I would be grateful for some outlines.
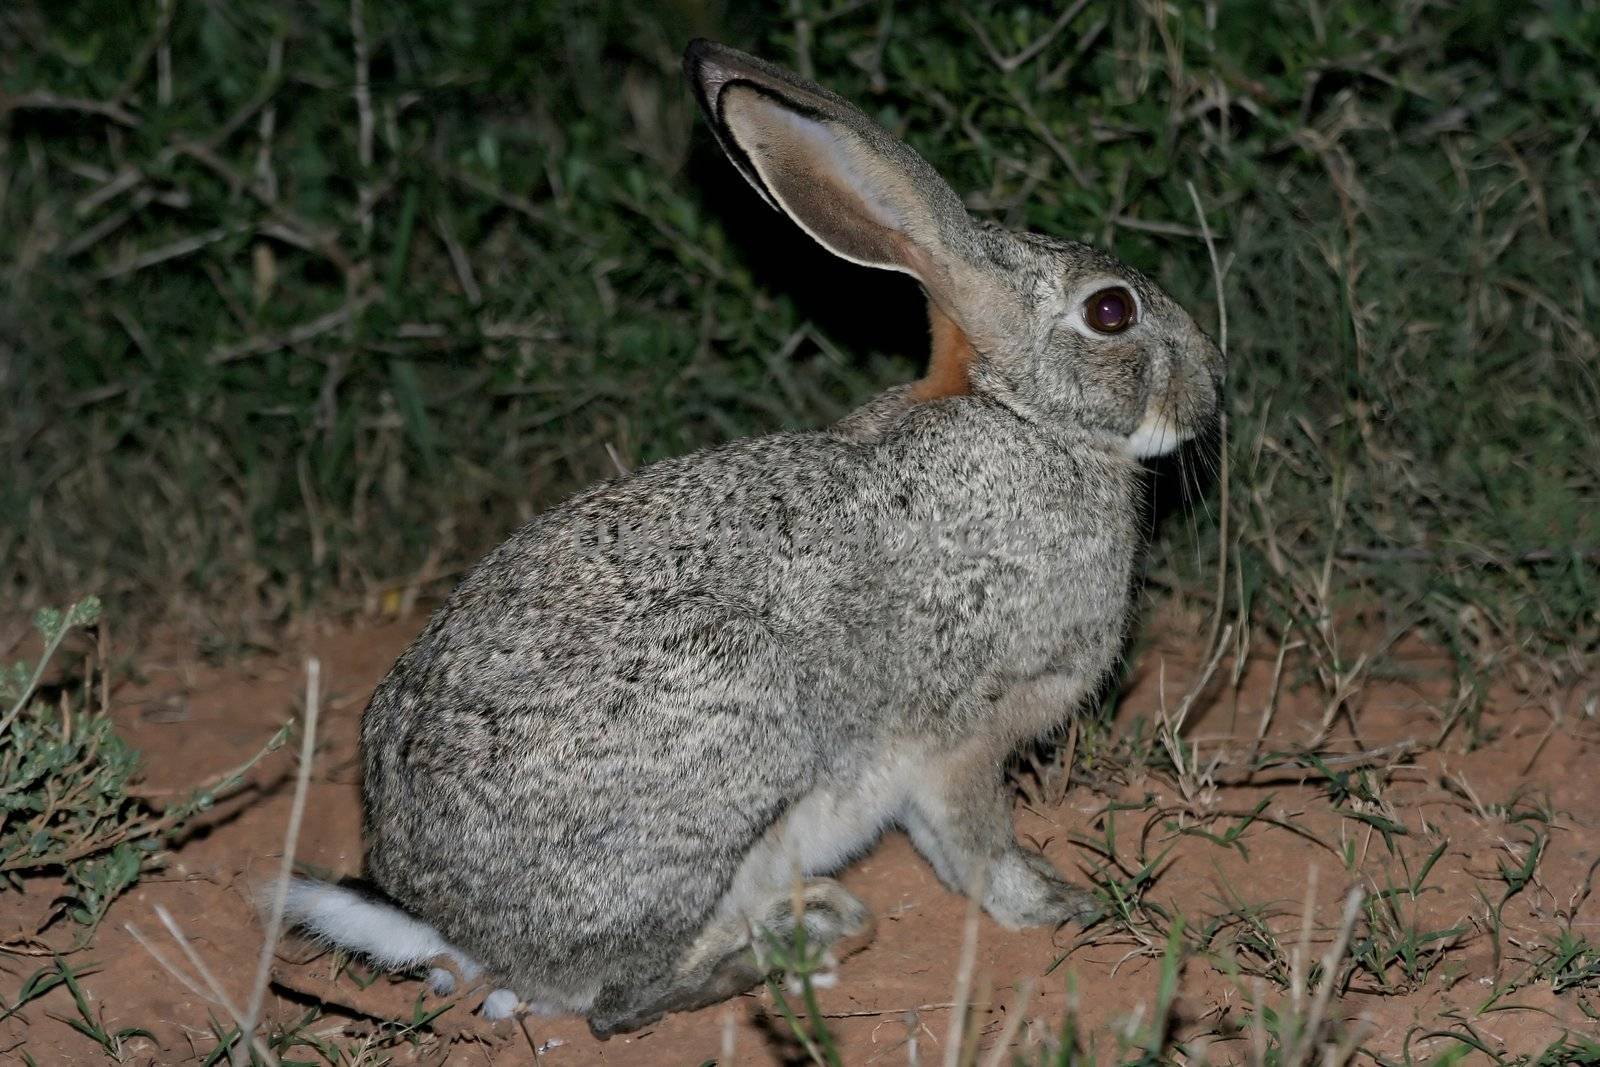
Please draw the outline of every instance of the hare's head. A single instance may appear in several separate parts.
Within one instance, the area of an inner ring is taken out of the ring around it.
[[[969,390],[986,393],[1038,423],[1067,423],[1116,439],[1129,454],[1142,457],[1162,454],[1195,435],[1216,412],[1224,369],[1221,353],[1184,310],[1148,279],[1104,252],[1078,243],[1004,229],[972,219],[958,196],[926,161],[839,96],[782,68],[721,45],[695,40],[686,51],[685,68],[720,145],[757,191],[830,251],[857,264],[899,271],[919,279],[929,295],[934,341],[933,368],[917,389],[926,398]]]

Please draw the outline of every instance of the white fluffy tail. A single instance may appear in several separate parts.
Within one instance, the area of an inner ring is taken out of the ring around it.
[[[481,970],[478,964],[450,944],[434,928],[390,904],[367,897],[353,889],[306,879],[292,878],[285,889],[285,920],[313,937],[364,956],[388,969],[406,969],[446,955],[454,961],[470,982]]]

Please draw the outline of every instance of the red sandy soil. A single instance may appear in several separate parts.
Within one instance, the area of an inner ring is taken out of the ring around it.
[[[1580,1035],[1600,1029],[1582,1010],[1600,1011],[1600,996],[1533,983],[1480,1014],[1493,984],[1525,971],[1525,960],[1570,917],[1573,929],[1600,943],[1600,901],[1581,892],[1600,851],[1597,729],[1573,708],[1552,733],[1553,715],[1506,692],[1493,698],[1491,743],[1467,753],[1458,735],[1395,773],[1386,795],[1409,835],[1394,837],[1395,855],[1369,826],[1335,814],[1323,788],[1289,779],[1185,799],[1168,779],[1151,774],[1072,785],[1061,803],[1036,810],[1019,801],[1018,830],[1069,873],[1094,866],[1098,857],[1070,835],[1102,838],[1105,820],[1114,820],[1118,853],[1135,867],[1142,834],[1149,857],[1173,846],[1149,898],[1202,924],[1230,894],[1275,909],[1272,924],[1287,948],[1300,941],[1301,913],[1311,887],[1314,953],[1321,954],[1356,881],[1334,850],[1353,840],[1358,868],[1380,888],[1417,871],[1441,834],[1449,842],[1419,898],[1401,905],[1432,929],[1465,925],[1459,940],[1417,988],[1394,994],[1351,993],[1336,1006],[1345,1018],[1367,1020],[1366,1048],[1425,1061],[1454,1043],[1425,1034],[1465,1019],[1486,1044],[1514,1055],[1537,1051],[1569,1028]],[[215,1047],[207,1018],[227,1017],[159,967],[128,933],[130,923],[177,959],[152,909],[168,908],[234,999],[245,999],[263,937],[248,893],[279,861],[295,771],[291,746],[273,755],[157,870],[114,905],[91,947],[68,958],[77,966],[94,965],[81,980],[108,1030],[144,1026],[156,1037],[129,1041],[127,1063],[189,1063]],[[875,939],[845,958],[820,1000],[849,1064],[941,1063],[967,913],[966,902],[944,890],[901,834],[893,833],[842,878],[878,915]],[[283,654],[220,670],[143,656],[144,680],[123,680],[113,695],[121,729],[146,759],[148,788],[177,790],[240,762],[297,712],[303,681],[302,656]],[[438,1018],[435,1035],[388,1051],[396,1063],[527,1064],[596,1064],[703,1064],[733,1042],[732,1063],[774,1064],[804,1059],[764,990],[601,1044],[572,1017],[488,1025],[469,1014],[472,996]],[[1056,1029],[1071,998],[1104,1063],[1114,1052],[1112,1029],[1149,1011],[1160,975],[1159,949],[1105,928],[1080,946],[1078,930],[1007,932],[985,917],[977,922],[975,999],[982,1048],[995,1042],[1026,981],[1035,986],[1018,1046],[1037,1045]],[[360,863],[357,724],[369,691],[422,622],[413,620],[323,636],[314,643],[323,668],[322,726],[298,859],[330,873],[355,873]],[[331,1005],[308,1029],[351,1049],[375,1026],[363,1012],[409,1020],[422,987],[415,981],[380,978],[363,991],[348,974],[333,978],[334,959],[290,938],[279,950],[267,1016],[285,1022],[301,1018],[320,995]],[[1360,748],[1437,735],[1454,680],[1448,661],[1421,655],[1401,659],[1405,681],[1372,682],[1359,700]],[[1182,973],[1174,1020],[1180,1034],[1211,1032],[1213,1061],[1243,1061],[1251,1041],[1236,1025],[1255,995],[1269,1006],[1288,1002],[1284,991],[1192,959]],[[1464,786],[1485,805],[1504,803],[1520,790],[1560,811],[1535,883],[1505,903],[1498,960],[1478,890],[1498,901],[1497,865],[1518,866],[1533,827],[1481,815],[1455,795]],[[1195,711],[1185,732],[1206,759],[1240,760],[1271,692],[1272,655],[1258,653],[1238,687]],[[65,989],[57,989],[0,1026],[0,1059],[28,1053],[40,1064],[107,1063],[106,1055],[60,1020],[75,1014]],[[1170,708],[1200,672],[1192,645],[1173,637],[1143,651],[1118,723],[1153,714],[1165,691]],[[1300,684],[1291,658],[1269,737],[1284,746],[1310,737],[1323,713],[1317,687]],[[1293,821],[1333,848],[1259,821],[1244,831],[1239,850],[1175,831],[1187,825],[1221,835],[1238,819],[1198,820],[1205,811],[1248,813],[1265,797],[1265,816]],[[0,940],[31,933],[50,901],[49,885],[1,898]],[[48,960],[0,956],[0,994],[8,1005],[21,981]],[[43,936],[65,944],[74,931],[57,925]],[[1106,812],[1109,803],[1144,804],[1152,809]],[[1346,751],[1359,747],[1347,730],[1337,738]],[[291,1059],[317,1059],[303,1047]]]

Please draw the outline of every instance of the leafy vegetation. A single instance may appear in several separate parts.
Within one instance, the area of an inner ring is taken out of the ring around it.
[[[50,687],[46,698],[39,687],[50,661],[71,632],[92,626],[98,620],[101,604],[91,597],[63,611],[40,610],[34,624],[43,649],[36,662],[15,662],[0,677],[0,777],[0,891],[23,891],[26,876],[58,873],[65,883],[56,910],[85,927],[79,942],[86,941],[112,901],[132,885],[163,843],[180,833],[191,818],[210,808],[217,796],[237,785],[250,765],[284,740],[282,731],[248,764],[160,808],[134,788],[139,756],[118,737],[92,660],[80,678]]]
[[[233,639],[312,603],[402,607],[553,497],[614,468],[736,435],[825,422],[881,385],[913,375],[924,327],[909,284],[833,261],[758,203],[708,148],[676,69],[684,39],[715,34],[793,65],[850,95],[935,162],[982,216],[1109,245],[1216,322],[1213,280],[1190,183],[1218,241],[1232,358],[1227,601],[1309,642],[1331,678],[1354,660],[1327,621],[1365,610],[1369,627],[1398,632],[1420,625],[1449,641],[1472,676],[1533,651],[1543,688],[1559,692],[1596,650],[1597,349],[1599,11],[1572,0],[1350,3],[891,5],[817,0],[735,9],[711,5],[419,3],[368,6],[352,5],[7,5],[0,152],[4,442],[16,475],[4,483],[0,550],[13,594],[35,599],[89,586],[165,609]],[[1156,547],[1153,578],[1204,608],[1218,597],[1218,504],[1201,498]],[[1211,461],[1200,447],[1157,474],[1157,512]]]

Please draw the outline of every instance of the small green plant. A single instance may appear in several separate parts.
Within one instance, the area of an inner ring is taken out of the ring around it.
[[[1581,935],[1574,934],[1571,930],[1563,930],[1536,960],[1537,973],[1551,982],[1552,991],[1559,993],[1578,988],[1600,990],[1600,948]]]
[[[0,669],[0,707],[7,708],[0,722],[0,870],[7,888],[20,890],[29,876],[58,874],[65,884],[58,910],[83,927],[78,943],[85,943],[113,900],[134,883],[162,846],[226,791],[236,786],[251,765],[281,744],[286,734],[281,730],[248,763],[200,787],[178,802],[159,808],[130,788],[138,773],[138,755],[116,734],[95,660],[91,659],[81,674],[47,687],[43,684],[49,664],[72,632],[94,627],[100,615],[100,602],[91,596],[64,610],[40,610],[33,621],[43,646],[37,659]]]
[[[23,982],[9,1007],[4,1007],[0,1012],[0,1023],[14,1016],[27,1004],[42,997],[53,989],[64,984],[66,973],[61,966],[53,965],[36,971]],[[80,976],[92,968],[92,964],[85,964],[72,973],[76,976]]]
[[[1266,980],[1280,989],[1290,988],[1293,972],[1288,953],[1270,922],[1279,912],[1271,905],[1246,902],[1234,888],[1219,876],[1226,897],[1222,900],[1225,909],[1198,926],[1195,931],[1196,947],[1226,972],[1244,974]]]
[[[330,1067],[376,1067],[393,1061],[393,1053],[403,1045],[413,1051],[436,1039],[429,1026],[457,1005],[455,1000],[429,1009],[419,995],[408,1018],[382,1019],[352,1044],[334,1040],[337,1030],[315,1029],[315,1024],[322,1023],[326,1027],[327,1019],[321,1007],[311,1007],[293,1019],[264,1026],[259,1045],[248,1041],[241,1050],[239,1026],[227,1025],[213,1016],[209,1021],[210,1035],[215,1044],[203,1055],[196,1053],[197,1067],[210,1067],[227,1062],[242,1062],[254,1067],[272,1067],[265,1054],[275,1057],[278,1066],[326,1064]],[[303,1050],[297,1058],[288,1057],[294,1050]],[[316,1058],[304,1059],[307,1052]]]
[[[68,988],[78,1017],[54,1016],[76,1031],[92,1040],[113,1059],[119,1063],[124,1061],[124,1045],[130,1038],[143,1037],[154,1041],[154,1035],[148,1030],[138,1027],[125,1027],[108,1031],[103,1018],[103,1011],[97,1012],[90,1007],[89,999],[78,980],[88,968],[73,969],[65,961],[57,958],[55,965],[60,982]]]
[[[1480,1062],[1473,1054],[1481,1056],[1497,1067],[1593,1067],[1600,1062],[1600,1045],[1593,1038],[1567,1033],[1562,1034],[1536,1053],[1508,1055],[1468,1024],[1460,1021],[1449,1029],[1430,1030],[1418,1027],[1407,1035],[1401,1058],[1397,1060],[1368,1052],[1379,1067],[1410,1067],[1424,1063],[1432,1067],[1449,1067],[1462,1062]],[[1431,1059],[1419,1060],[1413,1055],[1412,1046],[1415,1042],[1441,1039],[1453,1041],[1454,1045],[1442,1048],[1434,1047]]]
[[[1501,907],[1533,882],[1540,862],[1544,855],[1548,838],[1545,833],[1535,831],[1525,843],[1525,850],[1519,858],[1509,846],[1503,846],[1513,862],[1497,858],[1496,877],[1505,884],[1506,888],[1499,903]]]
[[[1433,852],[1418,875],[1399,886],[1390,885],[1367,896],[1362,907],[1365,927],[1351,949],[1350,974],[1363,973],[1377,985],[1373,992],[1401,993],[1416,989],[1443,958],[1468,933],[1470,926],[1464,922],[1441,928],[1430,928],[1418,918],[1414,908],[1405,906],[1401,898],[1414,903],[1422,891],[1422,884],[1443,849]]]
[[[123,1062],[123,1044],[133,1037],[154,1038],[150,1031],[139,1027],[125,1027],[108,1031],[101,1014],[91,1009],[88,997],[78,979],[93,972],[95,965],[91,963],[82,964],[74,968],[58,957],[51,966],[38,970],[25,980],[9,1008],[0,1001],[0,1023],[10,1018],[28,1004],[63,986],[67,987],[78,1017],[52,1016],[91,1040],[118,1062]]]

